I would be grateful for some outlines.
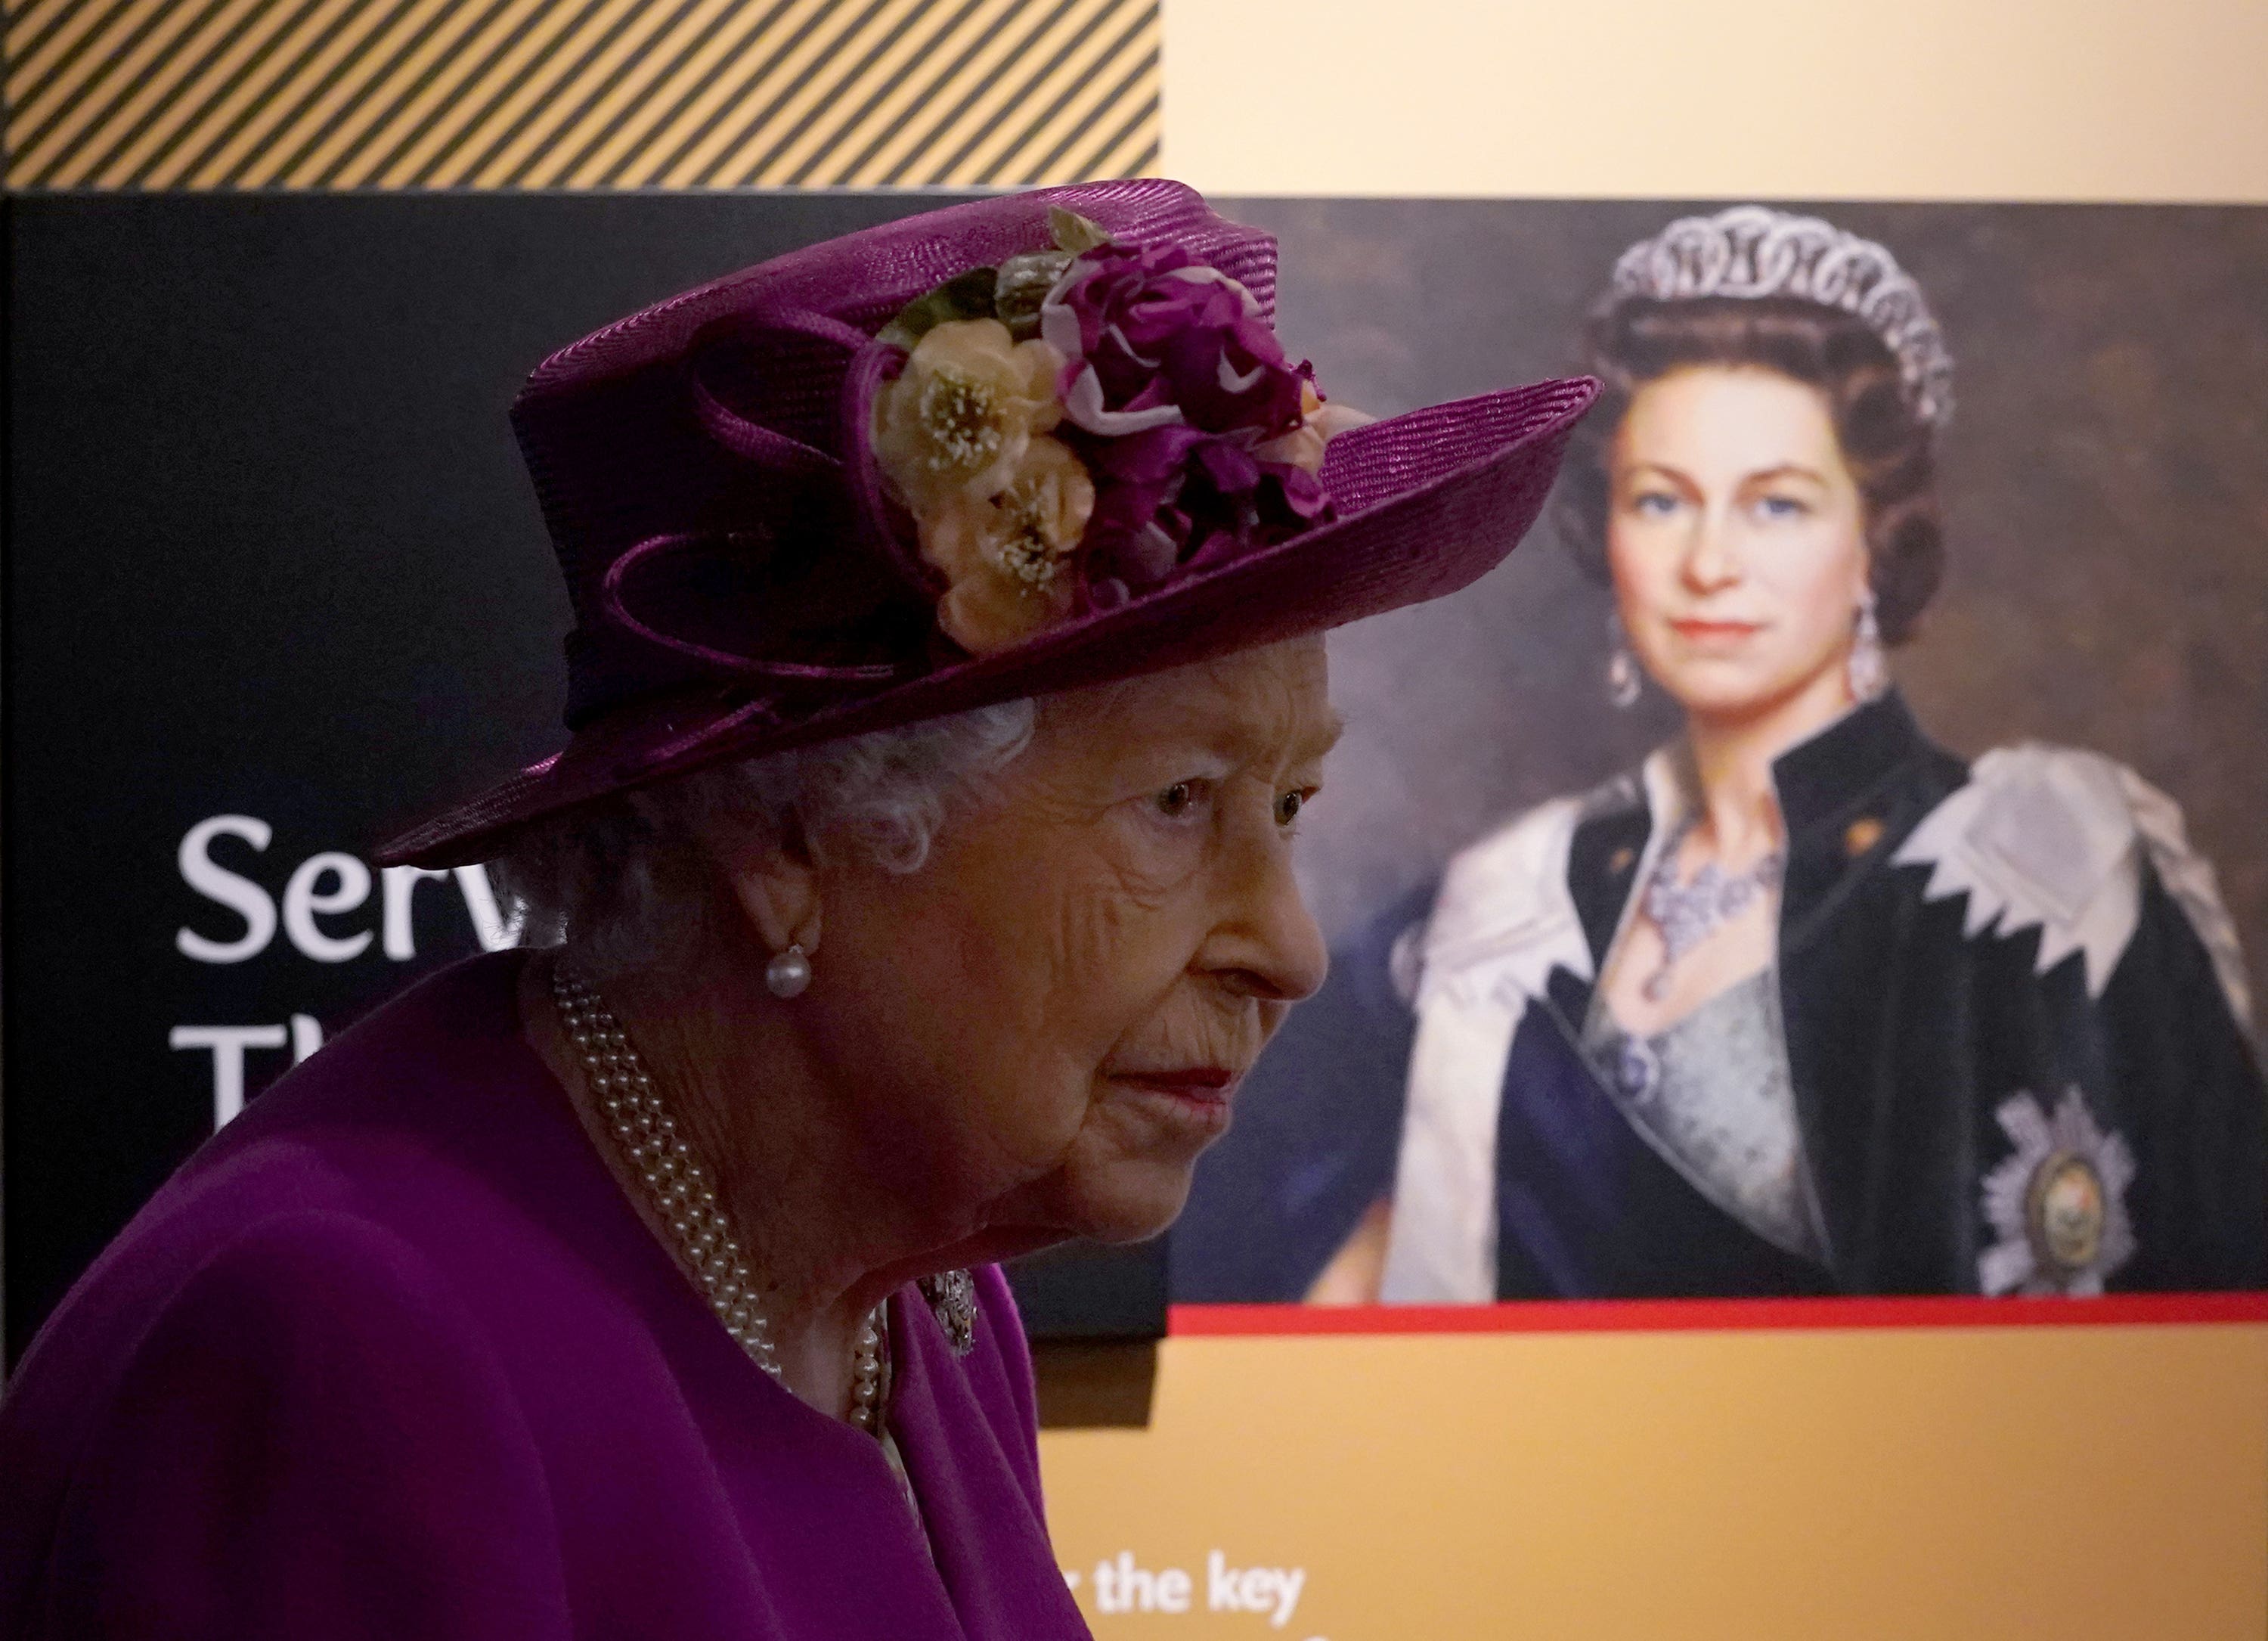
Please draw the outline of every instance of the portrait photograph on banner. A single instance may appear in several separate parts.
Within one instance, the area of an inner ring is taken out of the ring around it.
[[[1204,1160],[1173,1244],[1174,1296],[1187,1303],[1461,1304],[1504,1300],[2209,1291],[2268,1287],[2267,1110],[2253,1004],[2268,943],[2260,612],[2268,607],[2267,328],[2254,295],[2268,275],[2268,212],[2172,207],[1338,201],[1243,204],[1285,242],[1282,324],[1292,346],[1332,360],[1331,391],[1385,414],[1498,376],[1580,369],[1605,385],[1569,452],[1545,529],[1464,596],[1369,622],[1334,639],[1335,693],[1350,722],[1326,792],[1305,818],[1300,869],[1334,954],[1326,988],[1287,1023],[1241,1094],[1235,1128]]]

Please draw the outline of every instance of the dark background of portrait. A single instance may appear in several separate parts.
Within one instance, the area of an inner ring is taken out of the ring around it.
[[[367,854],[396,825],[556,746],[564,603],[503,414],[519,378],[543,353],[643,303],[795,245],[937,203],[927,196],[30,196],[9,200],[11,377],[5,617],[5,1207],[8,1349],[12,1358],[76,1274],[210,1127],[211,1054],[166,1046],[179,1024],[276,1024],[304,1012],[333,1033],[415,973],[475,948],[462,901],[440,883],[416,892],[416,957],[310,961],[281,935],[244,964],[200,965],[175,950],[177,928],[227,939],[242,922],[183,883],[174,851],[191,824],[232,812],[274,826],[266,852],[224,842],[214,854],[279,898],[293,867],[320,849]],[[2268,859],[2256,841],[2268,779],[2258,749],[2268,724],[2268,211],[1853,205],[1832,218],[1889,244],[1929,291],[1959,362],[1961,405],[1943,455],[1951,575],[1899,673],[1933,733],[1962,752],[2028,735],[2092,746],[2128,760],[2183,802],[2198,842],[2217,861],[2257,977],[2268,937]],[[1578,573],[1548,529],[1468,595],[1338,634],[1333,687],[1352,725],[1303,839],[1303,871],[1327,931],[1342,935],[1498,817],[1629,765],[1675,722],[1658,697],[1619,714],[1603,699],[1605,593]],[[1687,208],[1638,203],[1256,200],[1223,207],[1283,235],[1282,329],[1334,395],[1380,413],[1567,369],[1577,319],[1621,248]],[[1070,1327],[1155,1296],[1064,1279],[1029,1291]],[[289,1052],[254,1050],[247,1066],[254,1093],[289,1064]],[[372,902],[320,921],[335,936],[377,928]]]

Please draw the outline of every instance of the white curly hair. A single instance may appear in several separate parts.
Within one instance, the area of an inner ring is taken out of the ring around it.
[[[818,745],[720,765],[570,810],[529,827],[490,869],[507,906],[521,919],[522,940],[535,946],[571,943],[602,968],[638,965],[680,966],[707,945],[718,905],[713,862],[756,844],[798,840],[822,861],[832,849],[855,848],[889,871],[911,874],[924,864],[937,833],[955,809],[983,800],[989,780],[1027,746],[1036,722],[1036,702],[1023,699]]]

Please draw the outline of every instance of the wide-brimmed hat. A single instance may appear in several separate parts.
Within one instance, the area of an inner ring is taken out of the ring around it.
[[[1013,641],[974,652],[939,627],[951,581],[932,523],[876,451],[877,403],[899,381],[919,325],[990,307],[996,270],[1005,312],[1011,274],[1058,276],[1049,335],[1075,338],[1072,253],[1101,241],[1114,278],[1222,300],[1220,387],[1257,395],[1255,354],[1276,349],[1270,373],[1294,430],[1320,396],[1274,344],[1275,240],[1217,216],[1192,189],[1166,181],[1094,183],[969,202],[817,244],[661,302],[577,342],[535,369],[512,413],[572,601],[566,748],[391,841],[381,861],[446,867],[493,857],[531,820],[703,766],[1058,690],[1152,672],[1336,626],[1461,589],[1503,559],[1536,518],[1571,430],[1598,390],[1590,379],[1543,381],[1336,431],[1306,472],[1193,426],[1170,447],[1200,491],[1229,467],[1241,474],[1204,492],[1234,528],[1190,524],[1191,502],[1139,526],[1163,558],[1139,576],[1090,564],[1055,583],[1051,619]],[[1086,383],[1087,424],[1112,429],[1205,420],[1166,408],[1155,386],[1130,399]],[[1112,489],[1110,440],[1067,425],[1060,432],[1096,475],[1081,492],[1097,521],[1130,493],[1148,502],[1181,489]],[[1080,361],[1039,354],[1060,376],[1074,418]],[[987,319],[967,334],[1011,343],[1010,329]],[[1149,359],[1117,332],[1123,359]]]

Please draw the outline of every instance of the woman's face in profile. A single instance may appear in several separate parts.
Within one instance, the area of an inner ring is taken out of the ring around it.
[[[1004,770],[988,802],[947,822],[926,865],[907,876],[867,872],[828,890],[820,968],[858,979],[836,1024],[894,1159],[907,1159],[902,1189],[984,1203],[981,1217],[1005,1253],[1077,1234],[1121,1240],[1155,1234],[1180,1211],[1198,1154],[1226,1127],[1234,1086],[1293,1002],[1322,984],[1327,954],[1292,877],[1290,847],[1298,811],[1314,793],[1338,724],[1327,699],[1323,643],[1315,637],[1139,679],[1045,697],[1033,743]]]
[[[1634,652],[1651,676],[1691,713],[1736,719],[1774,708],[1810,689],[1841,690],[1837,706],[1849,702],[1842,677],[1867,574],[1862,504],[1820,390],[1769,369],[1689,366],[1638,388],[1611,447],[1607,547],[1620,612]]]

